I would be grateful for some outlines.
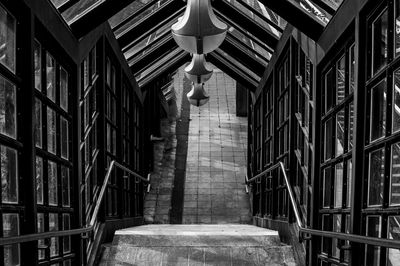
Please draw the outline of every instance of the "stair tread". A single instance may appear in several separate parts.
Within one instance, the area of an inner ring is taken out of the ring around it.
[[[115,232],[115,235],[162,235],[166,236],[171,235],[179,236],[178,235],[193,236],[197,235],[202,236],[227,236],[231,235],[238,236],[278,236],[278,232],[249,225],[239,225],[231,224],[211,225],[207,224],[201,225],[196,225],[149,225],[141,226],[119,230]]]

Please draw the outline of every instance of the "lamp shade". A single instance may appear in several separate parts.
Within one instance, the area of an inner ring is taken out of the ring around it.
[[[173,37],[179,46],[186,51],[195,54],[206,54],[211,52],[219,47],[225,38],[227,29],[227,25],[220,21],[215,15],[211,6],[210,0],[187,0],[187,6],[183,17],[179,18],[177,23],[173,24],[171,28]]]
[[[203,54],[194,54],[191,63],[184,69],[185,71],[185,76],[194,83],[203,83],[209,80],[213,74],[213,70],[210,64],[207,63],[205,59],[205,55]]]
[[[188,100],[190,103],[191,104],[198,107],[203,105],[207,103],[209,101],[209,97],[207,93],[205,92],[204,87],[202,83],[194,83],[191,90],[187,95]]]

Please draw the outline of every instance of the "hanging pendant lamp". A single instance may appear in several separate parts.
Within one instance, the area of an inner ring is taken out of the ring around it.
[[[191,90],[187,95],[188,100],[190,103],[191,104],[198,107],[203,105],[207,103],[209,101],[209,97],[207,93],[205,92],[204,87],[202,83],[194,83]]]
[[[207,63],[205,59],[205,55],[201,54],[194,54],[191,63],[184,69],[185,71],[185,76],[194,83],[204,83],[210,79],[213,73],[213,70],[210,64]]]
[[[215,15],[211,6],[210,0],[187,0],[187,6],[183,17],[179,18],[177,23],[173,24],[171,28],[173,37],[178,45],[184,50],[193,54],[206,54],[211,52],[219,47],[225,38],[227,29],[227,25],[220,21]]]

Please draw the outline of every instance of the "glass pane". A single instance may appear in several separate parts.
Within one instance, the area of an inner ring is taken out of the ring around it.
[[[333,80],[334,74],[332,70],[328,70],[330,71],[325,75],[325,103],[325,112],[329,111],[334,105],[335,98],[336,92],[335,84]]]
[[[330,207],[330,201],[332,188],[331,185],[332,181],[331,174],[331,167],[327,167],[323,172],[323,207]]]
[[[399,1],[395,1],[395,18],[396,16],[395,23],[395,38],[394,36],[395,42],[395,50],[394,48],[395,57],[397,57],[400,53],[400,5]]]
[[[333,215],[333,232],[341,232],[341,216],[340,214],[337,214]],[[332,256],[336,258],[340,258],[340,250],[338,246],[338,239],[333,238],[332,241]]]
[[[330,215],[323,215],[322,218],[322,230],[327,231],[331,231],[331,227],[330,224],[331,222]],[[331,243],[331,238],[323,237],[322,240],[322,252],[327,253],[325,254],[329,253]]]
[[[83,62],[83,73],[84,89],[86,89],[89,85],[89,59],[87,58],[85,58]]]
[[[400,204],[400,143],[396,143],[392,145],[392,155],[391,170],[391,174],[390,199],[390,204],[392,205],[396,205]]]
[[[4,214],[2,215],[3,221],[3,237],[7,237],[18,236],[19,234],[19,214],[10,213],[8,214]],[[19,244],[14,244],[12,245],[4,246],[4,265],[20,265],[20,249]]]
[[[55,162],[49,161],[48,164],[48,185],[49,205],[57,206],[58,202],[58,192],[57,187],[58,189],[57,172],[57,165]]]
[[[351,205],[351,191],[352,185],[352,159],[351,159],[347,161],[347,189],[346,202],[346,206],[348,209]]]
[[[392,121],[393,119],[392,126],[392,131],[395,132],[399,130],[400,130],[400,69],[397,69],[394,73],[393,78],[394,76],[393,87],[393,98],[392,117]]]
[[[46,56],[46,78],[47,84],[46,88],[47,90],[47,94],[48,98],[55,102],[56,90],[56,63],[54,59],[51,55],[47,53]]]
[[[44,232],[45,230],[45,225],[44,214],[42,213],[38,213],[37,216],[37,227],[38,233]],[[44,259],[45,257],[45,250],[40,248],[41,246],[42,248],[45,244],[45,240],[38,240],[38,247],[39,245],[38,256],[39,260]]]
[[[4,9],[0,5],[0,63],[6,67],[13,72],[15,72],[16,52],[16,39],[15,35],[16,31],[16,21],[14,17]]]
[[[68,111],[68,74],[66,70],[61,67],[60,70],[60,106],[66,111]]]
[[[348,151],[352,150],[353,146],[353,140],[354,122],[354,104],[352,103],[350,103],[349,108],[349,116],[348,127],[348,145],[347,149]]]
[[[394,239],[400,241],[400,216],[389,216],[388,225],[388,238],[390,239]],[[388,249],[387,259],[388,263],[387,265],[391,266],[398,265],[400,261],[400,250],[396,249]]]
[[[16,113],[17,109],[16,102],[16,89],[15,85],[10,82],[6,79],[0,76],[0,133],[5,135],[9,137],[16,138]]]
[[[368,206],[378,205],[382,204],[383,196],[384,171],[384,149],[380,149],[371,153],[369,156],[369,178],[368,187],[369,185],[368,192]]]
[[[1,190],[2,198],[2,203],[18,203],[18,183],[17,160],[17,151],[13,149],[3,146],[2,145],[0,149],[1,153],[1,180],[2,192]]]
[[[47,110],[47,146],[48,151],[54,154],[56,153],[56,112],[49,108]]]
[[[61,156],[66,159],[70,158],[69,157],[69,126],[68,122],[65,118],[61,117],[60,119],[61,125]]]
[[[41,91],[41,86],[42,82],[41,71],[41,45],[36,40],[34,43],[34,62],[35,80],[35,88],[40,91]]]
[[[36,99],[35,100],[35,141],[36,147],[42,148],[42,105],[40,100]]]
[[[58,231],[59,229],[58,214],[56,213],[49,213],[49,231]],[[59,253],[59,248],[58,237],[52,237],[50,240],[50,257],[53,257],[58,255]]]
[[[383,80],[377,85],[371,89],[371,97],[370,101],[371,105],[370,116],[370,140],[372,141],[384,136],[385,135],[386,121],[386,80]]]
[[[328,160],[332,158],[332,144],[333,126],[332,119],[329,119],[326,123],[324,127],[325,127],[324,138],[325,155],[324,156],[325,160]]]
[[[344,109],[342,109],[337,113],[336,118],[336,156],[339,156],[343,154],[345,142],[345,113]]]
[[[37,203],[39,204],[43,204],[43,160],[42,158],[37,156],[36,159],[36,168],[35,166],[36,172],[36,191]]]
[[[345,87],[346,83],[345,72],[345,64],[346,66],[345,56],[344,56],[337,62],[336,67],[336,86],[337,90],[336,99],[336,103],[339,103],[345,99]]]
[[[343,163],[340,163],[335,166],[335,180],[334,191],[335,189],[334,200],[335,204],[334,205],[335,208],[340,208],[342,207],[343,187]]]
[[[349,61],[350,59],[349,66],[350,71],[349,76],[349,83],[350,81],[349,88],[349,94],[351,94],[354,92],[355,86],[355,45],[354,45],[350,48],[349,53]]]
[[[93,7],[97,4],[104,1],[105,0],[87,0],[83,1],[76,1],[78,2],[64,12],[62,14],[64,18],[67,22],[68,24],[72,21],[78,18],[87,10]]]
[[[66,253],[70,252],[71,250],[71,239],[68,235],[67,237],[63,237],[63,252]],[[63,220],[63,230],[67,230],[71,229],[70,224],[70,215],[68,214],[62,214]]]
[[[367,218],[367,236],[376,237],[381,237],[381,217],[377,216],[370,216],[368,217]],[[365,265],[380,265],[380,247],[375,246],[367,245],[366,250],[366,254]]]
[[[63,206],[68,207],[70,206],[70,179],[69,170],[67,167],[63,166],[61,166],[61,170],[62,186],[62,194]]]
[[[97,68],[96,66],[97,62],[96,53],[96,47],[94,47],[91,52],[90,55],[91,72],[93,78],[95,76],[97,72]]]
[[[372,74],[374,74],[380,70],[386,65],[387,61],[387,55],[388,33],[388,12],[386,9],[372,24]]]

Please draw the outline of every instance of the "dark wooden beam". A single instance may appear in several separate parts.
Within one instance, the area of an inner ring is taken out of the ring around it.
[[[189,53],[186,52],[181,50],[176,56],[174,56],[172,60],[167,61],[163,64],[154,72],[149,75],[138,80],[139,85],[142,91],[143,91],[151,87],[147,86],[154,80],[162,75],[166,73],[171,73],[175,71],[180,67],[187,62],[190,62],[191,58]]]
[[[117,34],[116,37],[119,43],[122,48],[127,46],[141,36],[145,34],[150,30],[158,25],[163,23],[166,19],[175,14],[178,15],[177,11],[183,10],[186,4],[182,1],[173,0],[169,0],[167,3],[163,4],[164,5],[153,12],[142,18],[140,21],[129,27],[120,33]]]
[[[137,57],[129,63],[130,67],[133,72],[134,73],[138,73],[142,71],[142,70],[151,66],[155,64],[159,59],[160,58],[167,55],[178,47],[176,43],[172,37],[172,35],[170,35],[165,38],[157,43],[151,48],[140,56]]]
[[[258,83],[256,80],[248,75],[243,71],[236,66],[221,55],[219,51],[217,50],[207,55],[207,61],[208,61],[213,64],[227,74],[247,88],[253,92],[254,92],[257,87]]]
[[[72,31],[77,38],[81,38],[82,37],[106,21],[121,10],[136,0],[121,0],[117,1],[113,0],[104,0],[95,5],[91,8],[81,14],[69,23]]]
[[[220,49],[227,53],[228,54],[239,62],[250,70],[259,76],[262,76],[266,68],[266,65],[264,65],[258,60],[253,56],[249,55],[253,52],[250,51],[250,49],[246,49],[243,47],[239,47],[235,41],[228,35],[222,44],[221,43]]]
[[[226,1],[220,1],[214,1],[213,6],[217,11],[230,21],[237,22],[234,24],[238,25],[245,30],[249,32],[253,35],[256,36],[265,42],[265,44],[274,49],[278,42],[279,38],[266,28],[255,20],[250,17],[243,12],[239,9]]]
[[[298,29],[306,35],[317,42],[324,29],[324,25],[316,18],[305,10],[301,8],[299,4],[291,0],[260,0],[265,6],[273,11],[292,25]]]

